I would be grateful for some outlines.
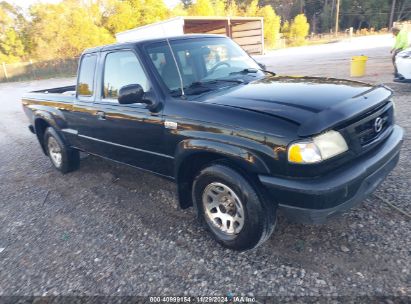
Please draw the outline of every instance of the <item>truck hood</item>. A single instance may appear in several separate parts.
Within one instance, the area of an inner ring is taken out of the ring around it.
[[[392,96],[392,91],[383,86],[373,86],[365,83],[331,78],[275,76],[265,78],[232,88],[208,97],[204,102],[211,103],[253,111],[286,119],[300,125],[299,136],[305,136],[317,134],[355,116],[360,115],[386,102]]]

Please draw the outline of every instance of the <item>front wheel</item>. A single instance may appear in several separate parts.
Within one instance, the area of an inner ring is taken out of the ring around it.
[[[198,210],[200,219],[208,228],[216,240],[225,247],[236,250],[244,250],[251,249],[259,245],[268,239],[274,229],[276,221],[276,208],[274,203],[269,202],[258,192],[256,188],[239,173],[227,166],[220,164],[215,164],[202,170],[195,179],[193,185],[193,199]]]

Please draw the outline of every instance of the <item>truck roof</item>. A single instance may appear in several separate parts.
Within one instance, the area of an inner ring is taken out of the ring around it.
[[[89,48],[85,49],[82,54],[86,54],[98,52],[102,51],[111,50],[130,47],[141,44],[144,44],[148,42],[157,42],[164,41],[168,38],[169,41],[178,40],[190,39],[201,38],[206,38],[227,37],[223,35],[211,34],[184,34],[186,35],[181,35],[169,37],[164,37],[149,39],[145,39],[133,41],[129,42],[117,43]]]

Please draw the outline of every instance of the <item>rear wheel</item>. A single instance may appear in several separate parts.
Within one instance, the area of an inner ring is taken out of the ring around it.
[[[276,208],[274,204],[267,201],[258,193],[257,188],[248,181],[238,172],[225,165],[220,164],[216,164],[202,170],[194,180],[193,189],[193,199],[198,209],[200,220],[205,224],[217,241],[225,247],[236,250],[245,250],[254,248],[269,238],[275,226],[276,220]]]
[[[80,160],[79,155],[79,151],[71,148],[65,144],[63,140],[53,128],[48,127],[44,134],[44,144],[48,155],[52,163],[55,168],[63,173],[66,173],[74,170],[78,168]]]

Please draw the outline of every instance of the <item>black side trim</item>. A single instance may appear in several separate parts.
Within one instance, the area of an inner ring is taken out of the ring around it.
[[[107,141],[102,140],[95,138],[79,134],[78,136],[84,138],[95,141],[107,144],[116,146],[133,150],[145,153],[147,153],[170,159],[175,159],[173,158],[175,157],[164,154],[146,150],[140,149],[133,147],[123,145]]]

